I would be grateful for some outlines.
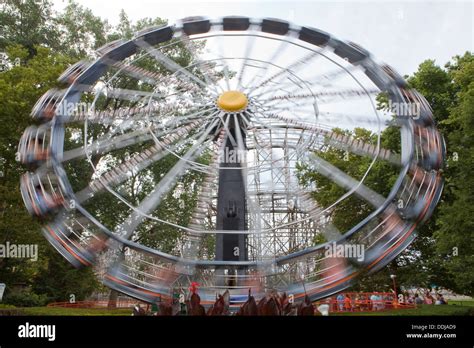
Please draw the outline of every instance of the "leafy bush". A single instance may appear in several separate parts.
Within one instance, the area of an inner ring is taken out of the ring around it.
[[[33,307],[44,306],[48,301],[47,295],[39,295],[30,291],[19,291],[17,292],[11,292],[6,295],[2,301],[6,304],[13,305],[17,307]]]

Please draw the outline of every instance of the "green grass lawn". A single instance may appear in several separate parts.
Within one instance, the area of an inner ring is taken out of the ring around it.
[[[450,315],[457,316],[474,315],[474,301],[456,301],[460,304],[438,305],[422,305],[417,308],[413,309],[405,309],[385,311],[378,312],[350,313],[335,313],[331,315],[354,316],[425,316],[439,316]]]
[[[331,316],[435,316],[452,315],[457,316],[474,315],[474,300],[468,301],[449,301],[449,305],[422,305],[415,309],[405,309],[375,312],[364,312],[332,313]],[[39,307],[17,308],[10,306],[4,306],[3,310],[12,310],[12,313],[4,313],[4,315],[20,315],[43,316],[130,316],[132,312],[132,308],[118,309],[114,309],[110,310],[106,309],[74,308],[48,307]],[[2,315],[2,306],[0,308],[0,315]]]
[[[132,308],[120,309],[115,309],[111,310],[105,309],[75,308],[46,307],[45,307],[29,307],[25,308],[16,308],[14,314],[15,315],[45,316],[130,316],[132,312]],[[1,310],[0,313],[1,316]]]
[[[450,305],[455,305],[470,306],[474,306],[474,300],[449,300],[448,303]]]
[[[474,304],[469,305],[446,305],[442,306],[428,305],[422,305],[418,308],[414,309],[407,309],[393,310],[382,312],[348,313],[331,314],[334,315],[354,315],[359,316],[363,315],[372,316],[435,316],[452,315],[457,316],[474,315]],[[24,315],[35,315],[58,316],[130,316],[132,311],[131,309],[118,309],[114,310],[100,309],[61,308],[47,307],[32,307],[30,308],[23,308]]]

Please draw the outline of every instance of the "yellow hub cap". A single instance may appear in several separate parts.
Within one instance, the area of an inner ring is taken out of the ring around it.
[[[227,91],[220,95],[217,101],[217,105],[224,111],[233,112],[239,111],[247,107],[248,101],[247,97],[242,92],[236,91]]]

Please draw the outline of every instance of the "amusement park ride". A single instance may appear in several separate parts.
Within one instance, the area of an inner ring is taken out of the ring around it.
[[[124,294],[151,303],[170,298],[193,282],[200,283],[199,294],[204,305],[215,302],[216,294],[228,290],[232,298],[245,297],[250,289],[257,299],[270,290],[292,294],[296,302],[301,302],[306,294],[312,302],[334,294],[352,285],[359,275],[377,271],[389,263],[415,239],[417,227],[429,218],[439,199],[443,185],[440,173],[445,157],[444,141],[436,129],[429,103],[389,66],[376,63],[368,51],[353,43],[339,40],[324,31],[275,19],[259,19],[231,16],[212,20],[200,17],[189,18],[172,25],[149,28],[140,32],[132,39],[113,41],[97,51],[96,60],[89,62],[81,61],[67,69],[58,79],[66,88],[50,90],[42,96],[33,109],[32,116],[39,125],[27,128],[19,142],[18,159],[30,169],[21,179],[21,192],[28,211],[44,220],[43,236],[75,267],[100,267],[104,284]],[[331,221],[331,214],[340,203],[353,194],[373,207],[371,213],[348,231],[338,231]],[[345,193],[328,207],[320,206],[312,194],[318,187],[304,186],[298,179],[298,169],[302,164],[341,187]],[[389,162],[400,174],[386,197],[368,187],[363,181],[377,161]],[[370,159],[362,178],[354,178],[320,155],[331,148]],[[191,216],[184,222],[154,214],[170,193],[193,192],[193,206],[182,206]],[[123,187],[135,175],[162,163],[167,158],[174,159],[161,176],[145,175],[141,200],[130,202]],[[102,214],[88,211],[88,202],[101,195],[110,197],[127,212],[115,222],[104,221]],[[176,236],[174,247],[162,250],[139,237],[155,226],[164,226]],[[376,96],[385,94],[392,105],[419,105],[416,115],[400,112],[391,119],[376,107]],[[340,245],[362,245],[365,251],[364,259],[326,256],[325,249],[334,242]],[[382,148],[382,132],[388,121],[400,131],[400,153]],[[365,142],[333,129],[364,127],[374,131],[376,142]],[[73,189],[72,179],[80,165],[90,167],[93,173],[86,188]],[[190,54],[190,63],[183,66],[177,56],[178,48]],[[69,107],[86,102],[91,106],[86,111],[76,112]],[[132,81],[135,89],[126,88],[122,81]],[[71,138],[81,144],[70,148]]]

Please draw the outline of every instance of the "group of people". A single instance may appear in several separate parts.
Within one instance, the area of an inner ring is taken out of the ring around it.
[[[345,295],[341,293],[341,294],[338,295],[336,299],[337,301],[339,311],[351,311],[352,309],[352,303],[351,298],[347,294]]]
[[[344,294],[340,293],[336,298],[337,306],[338,311],[353,311],[357,309],[364,310],[374,310],[376,311],[385,309],[385,302],[391,300],[381,294],[375,293],[369,296],[364,294],[358,295],[353,299],[348,294]]]
[[[434,298],[430,291],[426,291],[421,297],[417,292],[413,295],[404,294],[404,297],[409,304],[414,304],[418,305],[425,304],[443,305],[447,304],[447,301],[441,293],[436,293]]]
[[[427,304],[442,305],[447,304],[447,301],[441,293],[436,293],[435,297],[427,290],[424,295],[420,296],[417,292],[413,295],[409,295],[406,293],[402,293],[402,299],[396,300],[394,295],[390,295],[375,292],[371,294],[358,294],[352,297],[348,294],[341,293],[336,297],[334,310],[343,311],[347,312],[361,310],[367,310],[378,311],[390,307],[390,304],[401,303],[418,305]]]

